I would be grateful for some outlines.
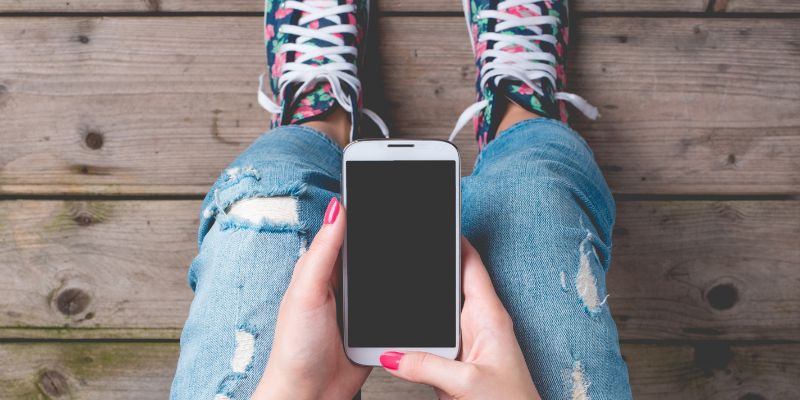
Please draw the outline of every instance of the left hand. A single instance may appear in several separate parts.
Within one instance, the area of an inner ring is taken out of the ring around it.
[[[530,374],[523,354],[513,329],[513,321],[495,292],[489,275],[478,253],[466,239],[462,239],[462,266],[464,305],[461,313],[462,351],[458,360],[450,360],[429,353],[417,352],[386,352],[380,358],[381,364],[393,375],[411,382],[433,385],[440,399],[472,400],[477,399],[517,399],[540,400]]]
[[[280,306],[272,349],[264,374],[253,396],[252,400],[283,399],[352,399],[369,375],[371,368],[353,365],[345,355],[337,321],[335,291],[338,286],[338,257],[345,233],[345,221],[344,208],[333,198],[324,217],[324,223],[307,252],[297,262],[289,285]]]

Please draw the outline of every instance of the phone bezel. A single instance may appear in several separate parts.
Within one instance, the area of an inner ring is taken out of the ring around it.
[[[456,359],[461,343],[460,324],[461,302],[461,215],[460,160],[457,148],[450,142],[438,140],[375,139],[352,142],[344,150],[342,165],[342,194],[344,207],[347,208],[347,181],[346,166],[348,161],[455,161],[455,209],[456,270],[455,333],[455,347],[351,347],[349,343],[347,257],[347,243],[346,238],[342,250],[342,309],[343,341],[346,355],[354,363],[367,366],[380,366],[379,356],[386,351],[397,351],[401,352],[418,351],[426,352],[450,359]]]

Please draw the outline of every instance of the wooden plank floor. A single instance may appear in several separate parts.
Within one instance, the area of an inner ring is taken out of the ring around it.
[[[4,137],[0,191],[13,194],[92,193],[117,194],[202,194],[219,171],[266,128],[266,117],[252,95],[264,63],[260,41],[251,38],[260,17],[22,17],[5,19],[0,27],[0,68],[5,129],[16,134]],[[795,19],[753,19],[743,28],[742,19],[702,19],[597,17],[582,19],[576,29],[570,80],[575,90],[598,103],[604,118],[591,124],[575,116],[575,126],[589,140],[616,194],[775,194],[800,192],[798,166],[800,114],[796,113],[800,94],[800,59],[796,47],[799,34]],[[393,131],[401,135],[447,137],[459,113],[472,101],[474,71],[461,17],[388,17],[380,20],[382,68]],[[477,151],[467,130],[456,141],[465,154],[465,173]],[[429,34],[442,39],[440,46],[427,39]]]
[[[177,356],[177,339],[191,299],[185,272],[195,251],[200,198],[222,168],[267,127],[268,115],[258,108],[254,95],[258,74],[264,69],[260,13],[263,2],[248,0],[0,0],[0,294],[0,398],[165,399]],[[572,0],[576,13],[569,71],[571,88],[599,106],[604,117],[592,123],[577,116],[572,122],[592,146],[618,200],[619,214],[608,290],[637,399],[800,399],[800,129],[800,2],[793,0]],[[459,113],[471,102],[474,71],[457,0],[387,0],[379,2],[379,63],[388,118],[396,135],[445,138]],[[405,384],[376,369],[364,389],[364,399],[434,398],[430,388]],[[468,131],[457,139],[469,166],[476,152]]]

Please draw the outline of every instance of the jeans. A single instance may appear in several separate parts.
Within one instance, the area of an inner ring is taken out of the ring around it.
[[[620,354],[617,331],[606,300],[606,274],[611,260],[611,234],[616,213],[613,198],[586,142],[560,121],[536,119],[517,123],[487,145],[480,154],[472,175],[462,180],[463,233],[480,252],[498,294],[510,314],[530,372],[542,399],[631,399],[626,365]],[[189,284],[196,294],[181,337],[181,353],[170,396],[174,399],[249,399],[261,376],[269,356],[279,305],[296,262],[319,228],[328,199],[339,193],[342,151],[338,145],[319,132],[303,126],[282,126],[262,136],[222,173],[203,202],[198,242],[200,251],[189,268]]]

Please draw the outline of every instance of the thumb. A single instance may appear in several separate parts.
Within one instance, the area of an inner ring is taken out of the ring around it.
[[[467,388],[476,371],[476,365],[446,359],[430,353],[420,352],[413,352],[403,353],[390,351],[383,353],[380,357],[380,362],[387,371],[393,375],[407,381],[429,385],[443,391],[452,397],[456,397]]]
[[[304,296],[313,297],[317,295],[322,298],[327,295],[329,283],[336,264],[345,234],[345,224],[344,211],[336,197],[332,197],[323,217],[323,225],[315,237],[309,248],[298,261],[294,271],[290,287],[304,293]]]

